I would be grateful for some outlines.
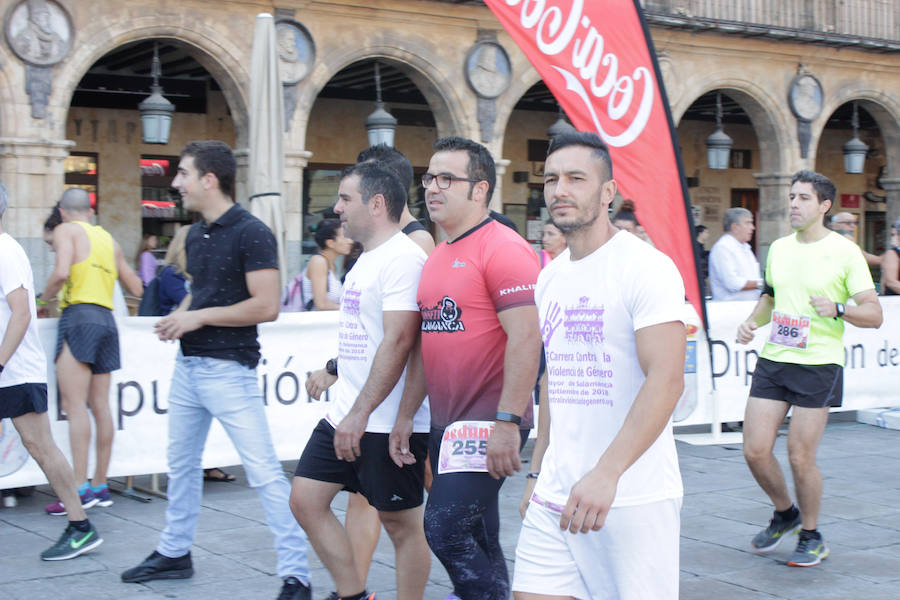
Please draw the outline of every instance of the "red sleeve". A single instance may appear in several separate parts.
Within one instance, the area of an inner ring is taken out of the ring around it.
[[[515,240],[505,239],[492,239],[487,249],[484,275],[486,287],[497,312],[524,305],[534,305],[534,289],[540,269],[537,255],[527,243],[517,236]]]

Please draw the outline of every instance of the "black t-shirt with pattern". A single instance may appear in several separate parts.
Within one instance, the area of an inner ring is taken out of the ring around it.
[[[235,205],[210,225],[203,220],[191,226],[186,240],[187,270],[192,277],[190,310],[232,305],[250,298],[245,276],[247,272],[263,269],[278,268],[277,245],[274,235],[266,225],[239,205]],[[260,360],[257,325],[238,327],[206,326],[184,335],[181,340],[182,353],[186,356],[204,356],[235,361],[254,369]]]

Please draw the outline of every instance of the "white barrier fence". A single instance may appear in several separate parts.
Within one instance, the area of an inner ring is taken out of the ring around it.
[[[123,368],[112,375],[110,399],[116,433],[109,475],[113,477],[166,472],[167,398],[177,344],[160,342],[151,330],[156,317],[131,317],[118,320]],[[298,458],[310,433],[327,408],[327,398],[317,402],[306,395],[304,384],[308,373],[322,367],[326,359],[337,354],[337,312],[282,314],[276,322],[259,326],[263,358],[258,371],[275,448],[281,461]],[[689,340],[685,393],[674,414],[675,426],[712,424],[717,431],[719,422],[741,421],[756,357],[768,333],[768,327],[758,330],[755,342],[745,347],[734,343],[737,324],[751,312],[753,302],[725,302],[708,304],[712,360],[696,315]],[[847,356],[843,411],[900,405],[900,298],[881,298],[886,318],[878,331],[847,326],[844,339]],[[46,481],[34,461],[26,455],[9,421],[4,419],[0,437],[0,489],[39,484]],[[203,461],[205,467],[234,465],[240,461],[223,429],[215,421],[210,431]],[[69,454],[68,428],[58,405],[55,383],[49,385],[49,407],[53,436],[65,455]],[[48,381],[55,382],[53,359],[57,320],[40,321],[41,338],[48,357]]]

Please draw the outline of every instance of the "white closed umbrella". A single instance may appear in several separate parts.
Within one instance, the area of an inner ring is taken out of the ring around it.
[[[277,241],[280,272],[282,288],[286,283],[285,237],[283,195],[284,154],[283,149],[284,115],[282,89],[278,67],[274,18],[270,13],[257,14],[251,57],[249,121],[250,125],[249,154],[249,177],[250,211],[272,229]]]

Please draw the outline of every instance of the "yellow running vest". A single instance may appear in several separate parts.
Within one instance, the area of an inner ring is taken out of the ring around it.
[[[61,300],[59,305],[61,309],[71,305],[85,303],[98,305],[112,310],[114,284],[118,276],[115,260],[114,245],[111,235],[101,227],[80,221],[75,221],[87,234],[90,244],[90,253],[86,259],[71,266],[69,276],[63,287]]]

